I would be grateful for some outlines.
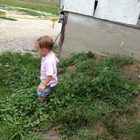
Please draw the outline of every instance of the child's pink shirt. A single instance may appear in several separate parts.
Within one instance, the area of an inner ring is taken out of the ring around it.
[[[52,78],[48,84],[46,85],[50,85],[52,87],[56,85],[57,83],[57,64],[59,61],[53,52],[52,53],[44,57],[42,57],[41,65],[41,69],[40,71],[41,75],[40,78],[41,82],[45,82],[43,81],[45,80],[47,76],[52,76]]]

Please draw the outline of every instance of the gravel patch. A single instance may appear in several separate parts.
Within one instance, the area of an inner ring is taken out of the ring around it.
[[[34,47],[34,43],[36,39],[40,37],[40,36],[47,35],[51,36],[53,40],[55,40],[61,29],[61,23],[58,23],[56,20],[55,24],[54,29],[51,27],[52,23],[52,21],[48,20],[36,20],[18,19],[17,21],[13,21],[0,19],[0,54],[6,51],[18,52],[16,51],[22,52],[31,51],[35,49]],[[59,41],[59,37],[56,42],[57,44]]]

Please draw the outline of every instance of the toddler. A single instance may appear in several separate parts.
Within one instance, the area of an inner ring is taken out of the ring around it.
[[[38,52],[42,58],[41,62],[40,77],[40,81],[41,81],[37,89],[37,92],[39,100],[41,100],[41,102],[44,102],[45,99],[48,94],[51,93],[51,92],[56,85],[57,83],[57,64],[59,61],[55,55],[52,50],[54,43],[51,37],[47,36],[43,36],[39,38],[35,41],[35,46]]]

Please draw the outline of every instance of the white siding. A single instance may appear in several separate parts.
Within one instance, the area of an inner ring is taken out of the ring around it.
[[[61,0],[60,2],[60,6],[61,10],[63,7],[63,11],[67,11],[80,14],[91,16],[93,16],[94,10],[94,8],[95,0]]]
[[[98,3],[97,8],[95,13],[95,17],[97,18],[113,21],[123,23],[134,25],[138,24],[137,23],[140,12],[140,2],[137,1],[139,0],[98,0]]]

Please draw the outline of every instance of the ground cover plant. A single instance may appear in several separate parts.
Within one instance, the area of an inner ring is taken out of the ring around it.
[[[1,5],[1,7],[0,8],[7,11],[15,11],[22,14],[23,15],[29,15],[37,17],[41,17],[41,16],[45,17],[47,16],[40,11],[37,11],[25,8],[8,6]],[[5,13],[3,16],[6,15]]]
[[[9,20],[14,21],[18,21],[16,19],[3,16],[0,16],[0,19]]]
[[[132,78],[131,74],[126,73],[123,69],[127,66],[130,66],[137,62],[131,57],[125,57],[115,56],[111,57],[105,56],[101,56],[96,55],[91,52],[86,53],[72,54],[70,58],[61,58],[58,67],[58,74],[59,82],[55,89],[47,98],[43,104],[38,101],[36,93],[36,86],[38,85],[39,81],[40,58],[29,53],[22,54],[20,53],[13,53],[7,52],[0,55],[0,128],[0,136],[1,140],[24,140],[28,139],[33,140],[42,140],[41,136],[45,134],[50,130],[56,130],[60,135],[59,140],[70,140],[74,139],[79,140],[110,140],[114,139],[125,140],[140,139],[140,134],[139,103],[139,82]]]
[[[5,0],[7,1],[3,0],[0,0],[0,7],[11,6],[25,8],[34,10],[39,11],[40,11],[48,13],[52,13],[54,15],[58,15],[58,9],[57,4],[58,6],[58,1],[44,0],[38,0],[40,1],[36,0],[21,0],[23,1],[17,0],[12,1],[10,0]]]
[[[0,12],[0,18],[3,19],[9,20],[16,21],[16,19],[6,17],[5,14],[5,12],[1,11]]]
[[[36,17],[34,18],[38,18],[49,19],[51,17],[57,17],[58,15],[58,1],[45,0],[35,1],[37,0],[32,1],[28,0],[22,0],[24,1],[17,0],[13,1],[9,0],[5,1],[4,0],[0,0],[0,9],[1,9],[0,13],[0,17],[1,19],[10,20],[16,21],[16,20],[12,15],[12,19],[9,15],[7,17],[7,13],[9,10],[12,14],[12,12],[16,13],[15,12],[22,16],[23,15],[28,15]]]

